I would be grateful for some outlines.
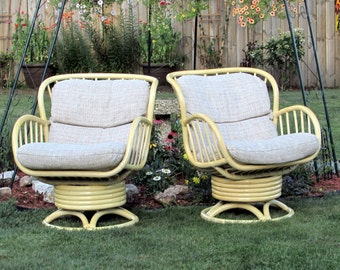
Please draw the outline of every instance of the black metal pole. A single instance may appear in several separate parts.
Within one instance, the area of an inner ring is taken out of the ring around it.
[[[152,45],[151,47],[152,38],[151,33],[150,26],[152,22],[151,20],[152,12],[151,4],[149,2],[148,11],[148,26],[149,24],[148,31],[148,74],[149,76],[151,71],[150,69],[151,63],[152,49]]]
[[[67,0],[63,0],[61,7],[59,11],[57,22],[53,38],[50,48],[49,47],[48,57],[47,62],[46,60],[44,71],[41,80],[42,83],[44,79],[45,79],[48,68],[51,61],[51,60],[55,46],[58,36],[61,25],[62,17]],[[37,106],[37,98],[32,109],[32,114],[36,114],[35,113]]]
[[[18,69],[16,76],[16,79],[13,85],[10,99],[8,103],[8,110],[9,110],[16,87],[22,67],[28,46],[33,32],[33,30],[39,9],[40,9],[40,4],[41,0],[39,0],[36,7],[36,11],[35,11],[33,20],[32,20],[30,32],[26,42],[25,48]],[[61,24],[62,16],[67,0],[63,0],[62,5],[59,11],[56,28],[55,31],[51,46],[50,46],[49,50],[48,57],[43,74],[41,80],[42,81],[43,81],[46,75],[47,69],[50,62],[57,39]],[[18,168],[15,165],[14,172],[11,179],[10,188],[12,188]],[[32,109],[32,114],[36,114],[35,113],[37,106],[37,97],[36,97],[34,105]],[[7,113],[6,116],[4,119],[7,117]]]
[[[41,0],[39,0],[37,3],[35,11],[33,16],[28,35],[25,45],[23,53],[19,62],[18,69],[16,73],[12,88],[11,89],[9,97],[4,113],[0,127],[0,133],[1,135],[8,115],[8,114],[15,92],[19,78],[22,67],[25,60],[26,55],[31,38],[32,35],[34,30],[35,24],[40,7],[41,3]]]
[[[194,57],[193,62],[193,68],[194,70],[196,69],[196,65],[197,49],[197,40],[198,32],[197,34],[198,30],[198,15],[195,16],[194,29],[194,52],[193,59]]]
[[[305,87],[302,75],[301,67],[296,43],[295,34],[295,33],[289,10],[289,8],[287,0],[284,0],[286,15],[288,21],[290,32],[294,50],[299,79],[300,80],[300,84],[303,100],[304,105],[306,106],[307,104],[305,92]]]
[[[331,127],[329,116],[327,103],[325,95],[324,82],[323,84],[322,74],[320,69],[320,65],[317,51],[315,38],[310,17],[310,13],[309,9],[308,2],[307,0],[304,0],[306,11],[309,28],[310,33],[313,47],[314,57],[315,57],[316,65],[322,96],[327,125],[329,137],[331,145],[333,160],[336,173],[337,177],[339,177],[339,173],[337,163],[336,155],[335,151],[334,144]]]

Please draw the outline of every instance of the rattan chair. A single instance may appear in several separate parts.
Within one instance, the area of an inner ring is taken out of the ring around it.
[[[14,159],[19,169],[26,174],[34,176],[41,181],[54,185],[55,206],[59,209],[44,219],[43,224],[57,228],[73,230],[82,229],[114,228],[132,225],[138,222],[138,217],[122,207],[126,202],[126,194],[125,179],[132,170],[141,170],[145,164],[149,148],[156,90],[159,80],[149,76],[128,74],[106,74],[73,74],[59,75],[46,79],[39,88],[38,97],[39,116],[25,115],[18,119],[13,129],[12,140]],[[79,217],[83,226],[78,228],[60,226],[55,220],[68,215]],[[122,222],[101,226],[97,225],[98,220],[104,215],[119,215]],[[94,213],[91,220],[88,219],[89,213]],[[51,109],[45,104],[51,104]]]
[[[279,91],[275,79],[268,73],[262,70],[251,68],[223,68],[207,70],[183,71],[171,73],[167,76],[167,80],[172,86],[179,100],[184,147],[190,162],[197,168],[210,171],[212,175],[212,196],[219,201],[216,205],[203,210],[200,216],[209,221],[223,223],[245,223],[257,221],[276,220],[290,217],[295,213],[292,209],[276,199],[281,196],[282,180],[282,175],[290,172],[300,164],[307,163],[316,157],[319,151],[321,142],[321,135],[319,123],[313,112],[305,106],[298,105],[279,109]],[[236,208],[249,211],[255,215],[255,219],[240,219],[227,217],[229,212],[224,211]],[[279,216],[271,217],[270,206],[281,208]],[[270,98],[267,87],[272,91],[274,97]]]

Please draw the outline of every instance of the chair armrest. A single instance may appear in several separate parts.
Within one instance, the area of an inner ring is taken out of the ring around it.
[[[199,168],[207,168],[214,167],[226,164],[229,160],[229,154],[225,146],[225,144],[218,128],[211,118],[206,115],[202,114],[194,114],[182,120],[182,124],[183,140],[184,148],[190,162],[195,166]]]
[[[321,143],[321,130],[319,122],[315,114],[308,107],[301,105],[293,105],[295,106],[290,106],[282,109],[278,111],[274,114],[274,120],[273,120],[277,127],[279,135],[291,134],[294,133],[308,133],[315,134]]]
[[[137,117],[133,122],[130,131],[127,146],[126,153],[122,162],[122,164],[126,164],[124,168],[134,170],[139,170],[143,168],[146,162],[150,146],[150,142],[152,127],[152,122],[148,118],[144,117]]]
[[[20,146],[31,143],[46,142],[48,139],[48,134],[49,130],[50,122],[49,120],[44,120],[36,116],[32,115],[24,115],[18,119],[14,125],[12,132],[12,149],[15,162],[20,166],[20,162],[17,159],[17,151]]]

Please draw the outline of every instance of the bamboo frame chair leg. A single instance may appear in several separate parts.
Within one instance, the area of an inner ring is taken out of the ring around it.
[[[229,223],[253,223],[263,221],[261,222],[268,221],[276,221],[291,217],[294,215],[294,211],[283,203],[276,200],[272,200],[263,204],[263,211],[260,211],[258,208],[251,204],[243,203],[231,203],[219,201],[217,204],[211,207],[203,209],[201,212],[201,217],[206,220],[211,222],[224,224]],[[230,210],[231,209],[243,209],[248,211],[255,215],[257,219],[242,220],[234,219],[218,218],[220,217],[216,217],[223,212]],[[270,212],[270,206],[275,206],[288,213],[287,214],[274,218],[271,217]]]
[[[88,219],[85,214],[79,211],[73,211],[60,209],[54,212],[45,218],[42,223],[46,226],[53,228],[65,230],[93,230],[106,229],[119,228],[131,226],[138,222],[139,218],[131,212],[121,207],[117,207],[117,208],[102,210],[97,211],[92,217],[89,223]],[[108,214],[114,214],[126,218],[127,220],[126,222],[112,225],[97,227],[97,223],[99,219],[103,216]],[[60,226],[52,224],[52,222],[60,218],[66,217],[67,216],[76,216],[81,220],[83,227],[74,227]]]

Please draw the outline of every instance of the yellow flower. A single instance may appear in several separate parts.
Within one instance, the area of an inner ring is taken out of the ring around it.
[[[186,153],[183,155],[183,158],[186,160],[188,160],[188,157]]]
[[[150,149],[155,148],[156,148],[157,144],[155,143],[151,143],[150,145]]]
[[[200,178],[198,177],[193,177],[192,179],[194,184],[199,184],[200,182]]]
[[[189,184],[189,180],[185,179],[185,185],[188,185]]]

